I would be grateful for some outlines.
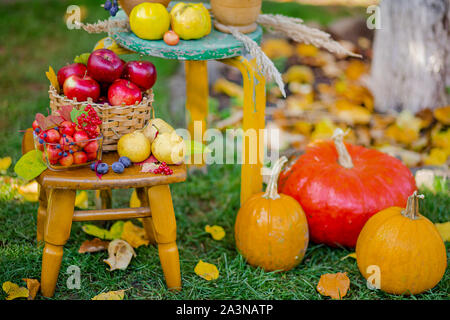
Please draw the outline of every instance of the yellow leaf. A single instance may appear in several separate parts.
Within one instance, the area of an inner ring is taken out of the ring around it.
[[[352,60],[345,71],[345,73],[348,79],[354,81],[359,79],[363,74],[368,72],[368,67],[365,63],[360,60]]]
[[[108,252],[109,256],[108,259],[102,260],[110,266],[110,271],[117,270],[115,269],[125,270],[129,264],[132,258],[136,256],[135,252],[131,246],[126,241],[118,239],[111,241],[108,247]]]
[[[105,37],[97,42],[95,46],[93,51],[100,49],[108,49],[114,52],[118,55],[126,54],[130,54],[134,53],[134,52],[122,47],[114,40],[110,37]]]
[[[57,76],[54,71],[52,67],[50,66],[49,65],[49,70],[50,71],[46,72],[46,75],[51,84],[56,90],[58,92],[60,92],[60,89],[59,84],[57,78]]]
[[[450,220],[449,222],[441,223],[435,223],[435,225],[441,236],[445,242],[450,241]]]
[[[28,300],[34,300],[35,297],[38,291],[40,286],[40,282],[38,280],[34,279],[24,278],[25,279],[21,279],[26,282],[29,293]]]
[[[336,110],[333,111],[339,119],[349,124],[368,124],[371,119],[371,115],[370,111],[363,107],[352,103],[346,100],[337,100],[336,103]]]
[[[342,299],[346,295],[350,285],[350,281],[346,273],[339,272],[334,274],[324,274],[321,276],[317,286],[317,291],[322,295],[328,296],[334,299]]]
[[[429,155],[425,157],[424,162],[425,165],[429,165],[440,166],[445,164],[447,160],[448,156],[447,152],[439,148],[432,148],[430,151]]]
[[[284,39],[280,38],[280,39],[273,38],[265,41],[263,43],[261,47],[265,54],[271,59],[283,58],[283,57],[287,58],[292,56],[294,52],[293,48],[286,39]]]
[[[450,105],[445,107],[435,109],[433,112],[435,118],[440,122],[445,125],[450,125]]]
[[[314,83],[314,78],[315,80],[314,74],[310,67],[299,65],[295,65],[291,67],[283,74],[283,79],[286,83],[295,82],[311,84]]]
[[[91,300],[123,300],[124,296],[126,290],[119,290],[115,291],[111,291],[102,293],[93,297]]]
[[[21,186],[18,187],[18,192],[24,197],[25,201],[32,202],[37,202],[39,198],[39,186],[37,182],[33,181],[25,185]]]
[[[103,229],[98,227],[94,225],[88,224],[82,226],[82,230],[86,233],[93,236],[97,237],[101,239],[106,239],[111,240],[120,238],[123,231],[124,223],[123,221],[117,221],[112,225],[110,230]]]
[[[20,287],[16,284],[9,281],[7,281],[3,283],[2,287],[6,294],[8,294],[8,295],[5,300],[10,300],[18,298],[28,298],[29,296],[29,292],[28,288]]]
[[[145,229],[135,225],[130,221],[128,221],[124,224],[123,229],[123,231],[121,236],[121,240],[122,239],[128,242],[133,248],[137,248],[142,245],[149,245],[149,241],[146,237]]]
[[[300,43],[302,44],[298,44],[296,48],[296,51],[299,56],[306,57],[313,57],[317,56],[318,52],[319,52],[318,48],[312,45],[308,44]]]
[[[215,83],[213,87],[213,90],[218,93],[222,93],[228,96],[237,98],[242,99],[243,99],[244,93],[242,87],[234,83],[223,78],[219,78]]]
[[[220,226],[215,225],[211,226],[207,225],[205,227],[205,232],[210,233],[213,239],[216,240],[221,240],[225,237],[225,233],[224,229]]]
[[[132,208],[141,207],[141,203],[137,195],[137,194],[136,190],[133,190],[133,191],[130,198],[130,202],[129,204],[130,208]]]
[[[352,253],[351,253],[345,256],[340,259],[341,261],[347,259],[347,258],[351,258],[356,259],[356,253],[354,252]]]
[[[203,278],[208,281],[217,279],[219,276],[219,272],[217,268],[214,264],[207,263],[200,260],[194,269],[194,272],[199,276]]]
[[[75,206],[81,209],[87,209],[89,205],[88,204],[88,195],[86,191],[81,191],[76,197],[75,202]]]
[[[0,158],[0,171],[6,171],[10,166],[12,162],[12,158],[10,157],[3,157],[5,158]]]
[[[441,130],[441,126],[437,126],[432,130],[431,135],[431,137],[432,145],[436,147],[442,148],[444,150],[449,154],[450,154],[450,128],[446,130]]]
[[[323,119],[315,125],[315,127],[311,135],[311,141],[322,140],[327,140],[332,138],[334,131],[337,127],[328,119]]]

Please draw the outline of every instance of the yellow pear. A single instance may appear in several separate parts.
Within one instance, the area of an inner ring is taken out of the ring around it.
[[[126,134],[119,139],[117,146],[117,151],[120,157],[125,156],[129,158],[133,162],[141,162],[145,160],[150,156],[151,152],[151,144],[144,134],[141,130],[137,130],[131,133]]]
[[[175,131],[170,132],[166,132],[162,133],[160,132],[154,140],[152,144],[152,152],[154,156],[158,161],[163,162],[167,164],[179,164],[183,162],[186,151],[186,146],[182,138],[177,135]]]
[[[174,129],[174,128],[168,124],[168,123],[163,120],[159,118],[155,118],[150,120],[147,125],[143,130],[144,135],[149,139],[152,144],[153,141],[156,137],[158,133],[164,133],[168,132],[169,133],[175,130]]]

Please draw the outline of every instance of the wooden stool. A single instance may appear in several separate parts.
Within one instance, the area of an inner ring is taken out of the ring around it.
[[[133,166],[127,169],[121,174],[116,174],[111,170],[100,179],[87,167],[64,171],[57,171],[46,170],[36,179],[40,186],[39,205],[37,223],[37,241],[45,240],[45,246],[43,252],[41,278],[41,291],[44,296],[49,297],[53,296],[61,264],[64,246],[70,235],[72,221],[86,221],[143,218],[143,224],[150,242],[157,243],[162,268],[168,288],[177,290],[181,289],[181,280],[178,249],[176,243],[176,223],[169,184],[184,181],[186,177],[186,165],[172,166],[173,174],[168,176],[140,172],[140,166]],[[77,190],[101,190],[122,189],[135,188],[142,206],[137,208],[90,210],[75,210],[74,205]],[[28,129],[23,137],[22,152],[25,153],[34,149],[32,130]],[[103,155],[102,161],[110,165],[118,159],[118,154],[114,152]]]

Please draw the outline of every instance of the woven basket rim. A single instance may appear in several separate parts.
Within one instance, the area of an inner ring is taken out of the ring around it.
[[[63,95],[59,94],[53,86],[54,85],[49,85],[49,95],[65,103],[73,105],[78,106],[86,104],[90,104],[92,106],[103,110],[114,109],[118,109],[122,108],[124,109],[135,108],[139,108],[144,106],[148,106],[149,101],[151,104],[154,100],[153,90],[149,89],[143,92],[142,100],[138,103],[131,105],[111,105],[107,103],[100,104],[92,101],[91,97],[86,101],[81,101],[81,102],[71,99],[70,99]]]

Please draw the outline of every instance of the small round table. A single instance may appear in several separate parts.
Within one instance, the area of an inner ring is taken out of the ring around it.
[[[203,135],[206,129],[206,122],[208,114],[208,100],[209,94],[208,87],[207,60],[216,60],[237,68],[243,76],[244,102],[243,109],[243,130],[244,134],[242,150],[241,187],[241,204],[253,194],[262,191],[262,177],[261,170],[264,159],[264,145],[265,111],[266,100],[265,91],[265,80],[254,60],[248,60],[243,57],[245,50],[243,43],[234,38],[231,34],[223,33],[213,28],[209,35],[197,40],[181,41],[175,46],[170,46],[161,40],[150,41],[139,38],[131,32],[113,32],[109,35],[121,46],[131,51],[145,55],[169,59],[184,60],[186,75],[186,108],[188,112],[188,129],[194,140],[203,142]],[[246,35],[259,43],[262,36],[262,29],[258,26],[257,30]],[[202,154],[193,155],[195,164],[204,163]],[[126,13],[120,10],[114,19],[121,20],[126,19]]]

